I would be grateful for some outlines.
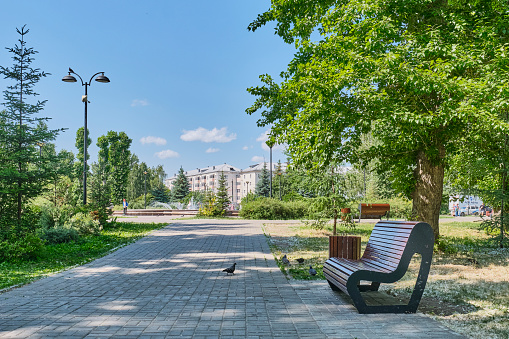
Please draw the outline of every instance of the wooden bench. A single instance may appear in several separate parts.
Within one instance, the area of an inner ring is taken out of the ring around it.
[[[363,255],[359,260],[336,258],[330,258],[324,263],[323,270],[325,276],[333,290],[344,292],[350,296],[359,313],[415,313],[423,293],[429,272],[432,258],[434,242],[434,235],[431,226],[425,222],[405,221],[380,221],[374,227]],[[402,278],[407,270],[412,257],[415,253],[419,253],[421,257],[419,273],[408,305],[367,305],[360,292],[377,291],[381,283],[393,283]],[[372,282],[368,285],[361,285],[361,281]]]
[[[390,204],[368,204],[362,203],[360,204],[359,205],[359,223],[362,217],[363,218],[378,218],[381,220],[382,217],[385,216],[389,219],[390,208]]]

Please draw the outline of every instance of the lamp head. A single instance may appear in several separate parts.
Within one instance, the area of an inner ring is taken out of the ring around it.
[[[70,71],[69,74],[63,77],[62,80],[62,81],[67,82],[77,82],[76,78],[70,74],[72,73]]]
[[[95,81],[103,83],[109,83],[110,81],[108,77],[104,76],[104,73],[100,74],[102,75],[98,75],[95,79]]]

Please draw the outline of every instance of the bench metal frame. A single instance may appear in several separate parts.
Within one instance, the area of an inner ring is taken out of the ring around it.
[[[422,222],[400,221],[381,221],[376,224],[362,258],[358,260],[331,258],[325,262],[323,271],[330,285],[333,290],[348,293],[359,313],[363,314],[378,313],[415,313],[422,297],[429,273],[432,259],[434,240],[433,230],[429,224]],[[412,258],[417,252],[422,256],[418,276],[411,296],[408,305],[367,305],[360,292],[377,291],[381,283],[393,283],[401,279],[407,271]],[[393,263],[399,259],[392,254],[387,254],[379,250],[380,245],[383,241],[394,253],[401,253],[396,269],[384,267],[384,256]],[[399,233],[392,237],[391,232],[402,231],[409,233],[406,242],[401,241]],[[377,237],[372,234],[385,234],[383,239],[371,240]],[[370,281],[371,285],[361,285],[360,281]],[[391,237],[399,239],[390,241]]]

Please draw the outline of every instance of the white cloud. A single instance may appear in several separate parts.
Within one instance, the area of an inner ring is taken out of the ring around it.
[[[268,141],[269,135],[269,130],[267,130],[259,136],[256,140],[257,142],[261,142],[261,148],[266,151],[268,151],[271,149],[267,146],[266,142]],[[274,145],[272,148],[273,151],[281,151],[285,150],[286,146],[286,144],[281,144],[283,145],[278,144],[274,144]]]
[[[269,130],[267,130],[259,136],[256,140],[257,142],[261,142],[265,143],[268,140]]]
[[[162,145],[166,145],[167,142],[166,139],[158,137],[150,136],[146,136],[148,137],[143,137],[139,140],[143,144],[150,144],[152,143],[160,146]]]
[[[155,153],[156,156],[161,159],[172,158],[176,158],[180,156],[179,153],[176,152],[171,150],[166,150],[159,152]]]
[[[220,149],[216,148],[210,148],[206,150],[206,153],[215,153],[220,151]]]
[[[208,143],[211,142],[225,143],[236,139],[236,134],[232,133],[228,135],[227,126],[220,129],[215,128],[211,130],[207,130],[207,129],[200,127],[195,130],[184,130],[180,138],[184,141],[200,141]]]
[[[244,150],[244,151],[249,149],[249,147],[248,146],[244,146],[243,148],[242,146],[242,150]]]
[[[253,156],[251,159],[252,162],[257,163],[263,162],[265,160],[264,157],[260,156]]]
[[[134,99],[131,104],[132,107],[139,106],[145,106],[149,105],[148,101],[144,99]]]

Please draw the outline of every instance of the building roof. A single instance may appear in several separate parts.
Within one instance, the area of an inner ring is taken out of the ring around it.
[[[266,165],[267,170],[270,170],[270,166],[269,162],[260,162],[262,163],[255,164],[250,166],[242,171],[242,172],[261,171]],[[273,162],[272,164],[273,166],[273,171],[276,171],[278,166],[278,163]],[[283,171],[287,168],[286,163],[281,163],[281,168]]]
[[[240,169],[233,166],[225,163],[220,165],[211,166],[203,168],[199,168],[192,170],[188,171],[184,171],[184,173],[187,177],[197,175],[208,174],[220,172],[225,172],[223,173],[232,172],[238,172],[242,171]],[[168,179],[176,178],[178,176],[176,175],[172,177]]]

